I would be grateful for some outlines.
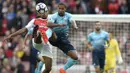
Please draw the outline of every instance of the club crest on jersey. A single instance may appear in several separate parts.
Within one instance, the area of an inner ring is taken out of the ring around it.
[[[43,26],[42,24],[38,26],[40,27],[38,28],[45,28],[47,26]]]

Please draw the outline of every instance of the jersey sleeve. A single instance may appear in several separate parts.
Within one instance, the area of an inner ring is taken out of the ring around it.
[[[27,34],[29,35],[33,34],[33,28],[31,28],[28,32]]]
[[[115,45],[116,49],[115,47],[116,56],[120,57],[121,55],[120,51],[117,40],[114,41]]]
[[[28,32],[31,28],[35,27],[34,23],[35,19],[33,19],[24,27],[27,28]]]
[[[88,42],[90,43],[92,40],[91,34],[89,34],[87,38]]]
[[[70,24],[72,20],[72,16],[69,12],[68,15],[68,17]]]
[[[48,22],[53,23],[54,23],[54,21],[51,17],[51,15],[49,15],[48,18]]]
[[[106,32],[105,35],[105,40],[108,41],[109,39],[109,33]]]
[[[53,23],[55,22],[56,18],[56,14],[52,14],[49,18],[50,20],[49,21]]]

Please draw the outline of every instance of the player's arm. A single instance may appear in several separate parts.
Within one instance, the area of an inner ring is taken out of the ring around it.
[[[104,46],[106,48],[108,48],[110,45],[110,41],[109,34],[107,33],[105,38],[106,42]]]
[[[7,40],[17,35],[18,35],[22,34],[26,32],[27,33],[29,29],[30,29],[36,25],[33,25],[34,21],[34,19],[32,19],[25,27],[21,29],[14,33],[13,33],[5,38],[4,40]]]
[[[69,21],[72,26],[74,29],[78,29],[78,27],[75,20],[73,18],[72,20],[72,15],[71,14],[67,15],[69,16]]]
[[[73,27],[73,28],[78,29],[78,27],[76,23],[76,21],[71,19],[70,22]]]
[[[66,25],[62,24],[57,24],[50,22],[48,22],[47,27],[53,28],[54,27],[62,27]]]
[[[55,24],[56,17],[54,13],[53,15],[52,15],[49,17],[47,26],[51,28],[56,27],[62,27],[66,25],[64,24]]]
[[[116,50],[116,54],[117,56],[121,56],[121,54],[119,48],[118,43],[115,39],[115,45],[116,43],[115,47],[116,45],[116,49],[115,52]]]
[[[87,42],[87,47],[91,52],[93,49],[93,48],[90,42]]]
[[[120,50],[118,44],[117,40],[115,40],[115,48],[116,46],[115,51],[118,63],[121,64],[123,61]]]
[[[110,45],[110,41],[108,40],[106,40],[106,42],[104,46],[106,48],[108,48]]]
[[[87,45],[87,47],[91,52],[93,49],[93,47],[91,43],[92,42],[91,35],[88,35],[88,40],[86,41]]]
[[[4,40],[9,40],[11,38],[21,34],[27,32],[28,31],[27,28],[25,28],[25,27],[21,29],[14,33],[13,33],[5,38]]]
[[[52,41],[56,41],[57,37],[56,33],[54,32],[52,32],[52,35],[49,39]]]

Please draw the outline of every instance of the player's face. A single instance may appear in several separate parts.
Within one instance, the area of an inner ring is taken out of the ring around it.
[[[46,19],[48,16],[48,12],[44,12],[46,13],[38,14],[41,18]]]
[[[58,5],[58,12],[60,16],[63,16],[66,10],[66,7],[63,5]]]
[[[96,23],[95,28],[96,31],[100,31],[101,27],[101,24],[100,23]]]
[[[113,36],[112,33],[109,33],[110,40],[111,39],[112,39]]]

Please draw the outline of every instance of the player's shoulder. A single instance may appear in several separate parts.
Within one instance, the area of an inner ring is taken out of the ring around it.
[[[27,34],[30,35],[33,33],[33,29],[35,28],[30,28],[32,29],[29,29]]]
[[[50,15],[51,20],[52,18],[53,20],[58,18],[58,12],[56,12]]]
[[[94,35],[95,33],[96,32],[92,32],[88,34],[89,37]]]
[[[111,40],[115,43],[117,43],[117,42],[116,38],[114,38]]]
[[[57,17],[58,16],[58,12],[54,12],[56,13],[51,14],[51,17]]]
[[[35,18],[34,18],[29,21],[32,22],[33,22],[37,19]]]
[[[72,17],[72,14],[67,12],[65,12],[65,15],[69,17]]]
[[[34,23],[38,22],[43,20],[40,18],[34,18],[29,22]]]
[[[53,22],[53,18],[52,20],[51,15],[49,15],[47,19],[48,19],[48,22]]]
[[[28,22],[28,25],[32,25],[34,23],[35,19],[36,18],[32,19]]]
[[[103,34],[104,34],[108,35],[109,33],[107,31],[103,30],[101,30]]]
[[[30,31],[33,31],[34,28],[31,28]]]

